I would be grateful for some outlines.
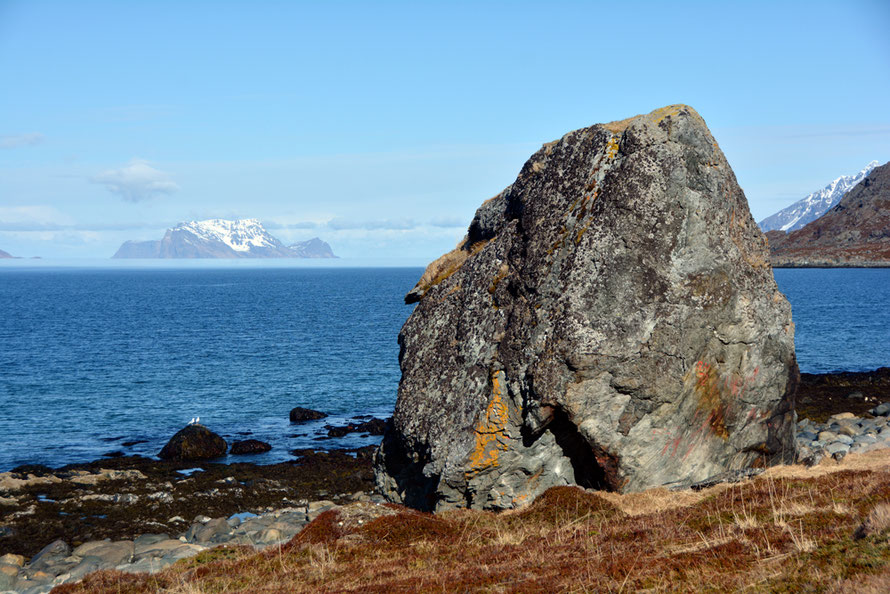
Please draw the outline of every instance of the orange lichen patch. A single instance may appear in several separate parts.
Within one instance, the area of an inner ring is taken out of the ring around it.
[[[668,117],[679,115],[680,111],[685,108],[688,109],[688,106],[680,104],[663,107],[648,114],[651,119],[657,124],[658,124]]]
[[[609,140],[607,144],[606,151],[606,155],[607,159],[611,160],[615,158],[619,150],[619,136],[612,136]]]
[[[490,399],[484,415],[475,428],[475,445],[469,456],[466,474],[468,479],[486,469],[498,466],[500,452],[508,450],[506,428],[509,418],[508,407],[503,392],[502,381],[503,372],[494,372],[491,377],[492,391]]]
[[[625,119],[602,124],[603,127],[614,134],[620,134],[629,127],[632,123],[640,118],[647,117],[657,125],[667,117],[677,115],[684,110],[701,119],[694,109],[684,104],[676,104],[663,107],[647,114],[641,114]]]

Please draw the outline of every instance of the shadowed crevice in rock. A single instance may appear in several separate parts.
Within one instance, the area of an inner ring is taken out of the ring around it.
[[[379,448],[376,455],[376,463],[385,468],[388,476],[392,478],[395,488],[400,494],[404,505],[423,511],[432,511],[436,508],[437,497],[437,488],[441,479],[438,474],[427,476],[423,474],[423,468],[430,458],[419,454],[409,454],[406,448],[395,435],[393,431],[388,431]]]
[[[547,427],[547,431],[551,432],[564,455],[570,460],[574,475],[574,483],[580,487],[601,490],[615,490],[616,485],[610,484],[605,470],[598,462],[593,449],[580,433],[577,428],[569,419],[567,414],[562,409],[558,409],[554,412],[553,419]]]

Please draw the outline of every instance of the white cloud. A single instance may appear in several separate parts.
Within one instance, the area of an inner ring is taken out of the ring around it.
[[[37,145],[43,142],[45,138],[41,133],[25,133],[24,134],[10,135],[0,135],[0,148],[6,149]]]
[[[125,200],[131,202],[138,202],[150,199],[160,194],[169,194],[178,190],[179,186],[171,180],[168,174],[152,167],[149,162],[143,159],[134,158],[126,165],[120,168],[102,172],[92,178],[91,182],[103,185],[111,192],[120,196]]]
[[[24,206],[0,207],[0,229],[7,230],[45,230],[56,229],[72,225],[75,220],[51,206],[43,205]]]

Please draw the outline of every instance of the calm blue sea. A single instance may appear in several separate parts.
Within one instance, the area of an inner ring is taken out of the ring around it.
[[[0,267],[0,471],[25,463],[60,464],[93,460],[118,449],[129,454],[155,455],[167,439],[194,416],[230,441],[249,437],[271,442],[272,452],[240,459],[264,463],[290,459],[289,449],[310,447],[351,447],[378,442],[358,435],[322,441],[324,423],[341,424],[360,415],[390,416],[399,379],[397,333],[412,309],[402,299],[422,273],[422,268],[76,269],[34,269]],[[866,370],[890,364],[890,270],[788,270],[775,270],[776,280],[792,302],[797,330],[797,351],[802,371]],[[288,413],[296,405],[330,412],[330,419],[301,426],[289,424]]]

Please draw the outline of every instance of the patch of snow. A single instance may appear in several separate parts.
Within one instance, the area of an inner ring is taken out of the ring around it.
[[[193,221],[179,224],[174,230],[186,231],[200,239],[211,242],[221,242],[237,252],[248,252],[254,247],[276,247],[278,242],[267,233],[260,222],[256,219],[229,220],[221,219],[210,219],[201,221]]]

